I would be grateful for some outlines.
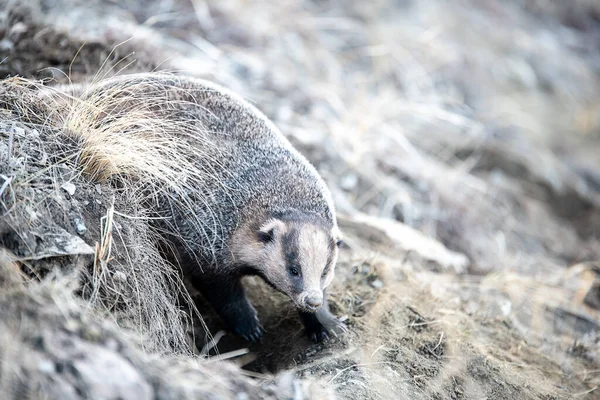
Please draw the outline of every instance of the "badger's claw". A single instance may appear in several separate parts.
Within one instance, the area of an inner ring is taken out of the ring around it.
[[[332,336],[339,339],[339,336],[347,332],[346,326],[337,318],[328,311],[329,310],[321,309],[314,313],[308,313],[302,312],[299,314],[304,325],[309,338],[316,343],[330,340]]]
[[[255,328],[255,330],[251,332],[246,334],[242,334],[238,333],[238,335],[245,339],[247,341],[253,343],[261,342],[262,340],[263,335],[264,331],[262,327],[259,324],[259,326]]]
[[[344,323],[339,320],[333,316],[334,320],[325,322],[327,323],[322,323],[323,329],[321,334],[322,340],[330,340],[330,335],[338,339],[342,336],[348,332],[348,330]]]
[[[333,315],[328,312],[326,313],[317,313],[317,318],[323,327],[323,330],[327,333],[329,333],[338,338],[338,333],[341,335],[347,333],[348,330],[344,323],[337,318]]]
[[[232,331],[234,334],[241,337],[247,341],[253,343],[260,342],[263,336],[264,330],[260,324],[259,320],[254,309],[252,309],[251,312],[246,313],[238,316],[233,324]]]
[[[329,341],[330,337],[329,336],[325,330],[320,330],[319,332],[315,332],[309,333],[311,339],[314,343],[318,343],[322,342]]]
[[[325,326],[321,325],[322,326],[316,330],[318,331],[309,332],[308,331],[309,335],[313,342],[317,343],[330,341],[334,337],[339,340],[341,333],[348,332],[344,325],[343,329],[340,325],[338,325],[330,330],[326,330]],[[337,334],[339,330],[340,334]]]

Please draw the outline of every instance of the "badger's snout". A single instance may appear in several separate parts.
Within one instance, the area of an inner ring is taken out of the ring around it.
[[[309,292],[304,292],[300,295],[299,302],[300,306],[308,311],[313,312],[317,311],[322,305],[323,301],[323,296],[322,292],[313,291]]]
[[[317,309],[322,305],[322,296],[308,296],[305,301],[307,306],[312,308]]]

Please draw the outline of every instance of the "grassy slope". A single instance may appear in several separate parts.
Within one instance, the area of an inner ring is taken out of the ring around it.
[[[314,346],[304,340],[288,303],[259,284],[249,283],[267,332],[264,344],[250,348],[257,356],[238,360],[260,374],[291,368],[303,376],[324,377],[342,396],[372,398],[551,398],[594,397],[598,382],[598,311],[583,301],[597,278],[599,209],[598,149],[600,126],[598,59],[590,49],[598,33],[593,6],[583,1],[572,15],[537,2],[458,1],[448,5],[443,1],[346,3],[331,1],[244,2],[227,1],[122,2],[120,7],[103,5],[101,21],[93,2],[78,3],[68,14],[60,7],[50,9],[47,16],[32,14],[41,26],[52,20],[57,29],[69,29],[71,45],[57,52],[59,69],[67,70],[75,50],[86,39],[102,50],[79,53],[73,80],[89,79],[100,67],[114,45],[134,34],[137,38],[117,48],[122,56],[136,49],[140,61],[131,68],[147,71],[156,65],[216,79],[256,102],[318,167],[334,191],[347,239],[332,297],[338,315],[347,315],[352,333],[339,343]],[[49,72],[23,69],[15,54],[29,54],[36,40],[20,41],[14,20],[4,22],[20,51],[9,53],[4,72],[38,76]],[[452,254],[392,221],[401,221],[457,252]],[[228,336],[220,342],[221,353],[246,345]],[[203,309],[213,333],[220,327]],[[57,59],[43,56],[40,65]]]

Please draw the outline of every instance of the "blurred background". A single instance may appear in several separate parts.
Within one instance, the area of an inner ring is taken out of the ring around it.
[[[30,0],[22,2],[4,2],[0,19],[0,77],[54,78],[53,83],[84,82],[119,73],[165,70],[213,80],[236,91],[263,111],[318,169],[332,190],[346,241],[332,295],[334,311],[346,317],[352,332],[346,341],[313,351],[302,347],[294,361],[298,375],[325,378],[340,395],[352,398],[392,398],[400,392],[423,398],[599,398],[600,370],[600,3],[596,0],[380,0],[360,1],[338,0],[126,0],[120,1]],[[258,346],[249,370],[274,372],[291,368],[289,358]],[[286,345],[287,337],[266,336],[269,349]],[[264,304],[258,314],[275,314]]]

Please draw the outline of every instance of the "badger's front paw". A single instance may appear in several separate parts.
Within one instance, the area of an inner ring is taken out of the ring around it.
[[[307,335],[316,343],[327,340],[332,336],[336,337],[348,331],[345,324],[324,308],[321,308],[315,313],[300,312],[300,317],[304,325]]]
[[[320,309],[316,314],[317,319],[321,324],[325,333],[337,337],[348,332],[346,325],[339,319],[328,311],[324,309],[322,313]]]
[[[262,339],[264,331],[262,327],[256,314],[256,311],[252,310],[254,312],[247,312],[236,316],[235,320],[231,322],[231,329],[234,334],[243,338],[247,341],[254,343],[258,342]]]

